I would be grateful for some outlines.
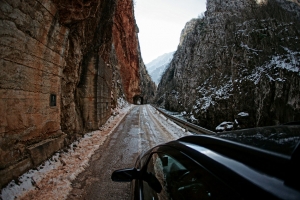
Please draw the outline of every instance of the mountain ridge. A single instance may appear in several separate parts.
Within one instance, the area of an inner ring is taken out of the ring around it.
[[[175,51],[167,53],[166,53],[158,57],[152,61],[147,64],[146,65],[147,71],[148,69],[149,74],[154,82],[158,85],[162,74],[173,58]]]

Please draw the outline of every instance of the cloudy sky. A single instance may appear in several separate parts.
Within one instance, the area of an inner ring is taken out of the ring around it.
[[[139,35],[138,33],[141,49],[142,55],[145,65],[161,55],[171,52],[176,50],[179,43],[180,34],[185,25],[189,20],[193,18],[197,18],[200,14],[204,13],[206,9],[206,0],[134,0],[135,4],[135,15],[138,27],[139,27]]]

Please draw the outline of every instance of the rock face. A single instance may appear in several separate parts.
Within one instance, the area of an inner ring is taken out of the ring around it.
[[[133,103],[133,97],[136,95],[141,93],[141,89],[139,86],[139,68],[140,64],[139,61],[139,57],[137,33],[138,32],[132,8],[132,1],[122,0],[118,0],[118,4],[116,7],[116,14],[114,15],[113,36],[113,50],[118,57],[118,68],[120,72],[121,77],[123,81],[123,88],[126,95],[131,103]]]
[[[157,104],[169,110],[185,112],[187,118],[202,126],[213,130],[219,124],[224,121],[238,121],[240,127],[248,127],[272,125],[300,120],[300,72],[299,68],[300,52],[299,44],[300,32],[299,20],[295,17],[298,10],[291,13],[281,6],[293,4],[289,8],[298,7],[297,3],[288,1],[278,4],[274,1],[270,1],[266,4],[258,4],[254,1],[249,0],[237,1],[228,1],[208,0],[205,16],[194,19],[187,23],[181,35],[181,40],[170,66],[163,76],[158,88],[156,99]],[[238,114],[242,112],[248,113],[246,119],[241,119]]]
[[[298,0],[276,0],[281,7],[288,11],[293,13],[293,15],[295,15],[300,21],[300,1]]]
[[[111,114],[111,108],[116,107],[118,98],[124,98],[132,103],[135,96],[149,100],[155,92],[155,86],[147,74],[140,55],[137,34],[137,29],[131,0],[82,0],[76,1],[72,0],[60,1],[33,0],[25,1],[14,0],[12,1],[1,1],[0,6],[0,101],[0,174],[1,178],[0,187],[32,167],[36,166],[60,149],[88,131],[97,129],[104,124]]]
[[[139,71],[141,79],[140,85],[141,91],[142,89],[141,94],[135,96],[134,99],[136,99],[140,98],[142,104],[148,104],[153,102],[155,97],[156,90],[156,86],[155,84],[148,73],[146,69],[146,67],[142,60],[140,58],[140,66],[141,66]]]
[[[145,66],[142,59],[137,35],[138,29],[134,16],[133,7],[133,1],[127,0],[118,0],[114,17],[113,32],[113,42],[112,51],[117,57],[113,59],[116,68],[115,72],[119,72],[122,82],[122,89],[127,99],[131,103],[136,103],[135,100],[137,97],[142,98],[144,102],[151,102],[155,95],[156,87],[146,70]]]

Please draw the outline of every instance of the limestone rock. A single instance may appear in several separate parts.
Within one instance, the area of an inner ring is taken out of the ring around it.
[[[282,5],[270,0],[268,4],[258,4],[254,1],[249,0],[237,1],[230,1],[208,0],[205,16],[194,19],[187,23],[182,33],[181,40],[170,66],[163,76],[158,88],[155,100],[157,104],[169,110],[184,112],[189,120],[196,118],[199,125],[214,130],[217,125],[224,121],[235,121],[235,116],[242,112],[249,113],[248,121],[243,123],[245,127],[263,126],[280,124],[292,121],[300,120],[300,73],[300,62],[299,36],[300,23],[296,16]],[[285,6],[293,3],[294,7],[299,8],[297,3],[281,1]],[[292,11],[297,13],[297,9]]]
[[[89,131],[95,130],[105,123],[111,114],[111,110],[116,104],[119,97],[131,102],[136,95],[146,99],[152,98],[147,94],[154,94],[155,87],[143,86],[152,84],[148,74],[143,71],[145,67],[141,59],[137,35],[137,28],[134,17],[132,0],[76,0],[59,1],[31,0],[0,1],[0,113],[0,173],[8,175],[0,180],[0,188],[13,178],[12,173],[16,176],[32,167],[37,165],[64,145],[69,144],[81,135]],[[26,161],[26,168],[21,168],[19,163]],[[32,148],[34,145],[41,148]],[[28,159],[33,161],[28,163]]]

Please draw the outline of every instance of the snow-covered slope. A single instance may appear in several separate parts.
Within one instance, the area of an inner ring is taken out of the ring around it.
[[[168,66],[172,59],[174,54],[174,52],[169,52],[171,53],[166,53],[160,56],[154,60],[147,64],[146,63],[146,67],[153,81],[158,85],[160,80],[161,75],[164,71],[167,66]]]

